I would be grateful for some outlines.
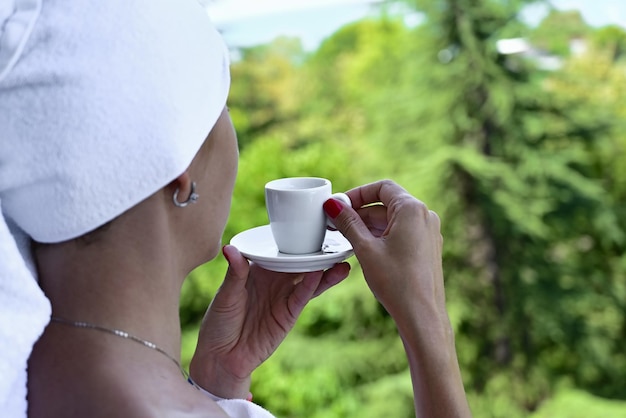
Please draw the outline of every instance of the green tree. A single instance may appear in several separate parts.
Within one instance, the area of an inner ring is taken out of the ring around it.
[[[570,234],[569,247],[559,242],[558,258],[569,267],[570,275],[567,279],[569,316],[572,322],[569,335],[572,346],[568,358],[577,360],[577,366],[568,370],[578,386],[585,388],[594,394],[606,397],[625,398],[626,392],[620,382],[626,369],[626,358],[621,347],[621,342],[626,334],[626,319],[624,315],[626,304],[626,288],[623,252],[624,248],[624,210],[621,204],[624,198],[624,174],[623,161],[626,144],[624,135],[626,124],[624,113],[626,102],[626,73],[624,64],[616,64],[611,50],[598,51],[592,50],[585,55],[571,60],[562,71],[549,78],[547,88],[560,99],[570,118],[580,124],[599,123],[605,127],[600,133],[584,139],[585,165],[580,165],[578,169],[586,176],[598,179],[598,184],[602,187],[601,198],[604,208],[591,216],[583,209],[576,219],[578,234]]]
[[[475,408],[490,416],[520,416],[537,407],[563,375],[580,377],[578,367],[583,363],[587,332],[593,332],[586,316],[590,307],[602,301],[601,315],[621,309],[610,302],[610,283],[616,280],[615,271],[599,265],[559,258],[556,253],[579,254],[581,241],[590,236],[601,237],[612,248],[622,246],[623,230],[608,195],[593,150],[601,149],[614,122],[600,111],[580,117],[591,105],[583,100],[567,101],[548,88],[546,79],[533,77],[532,67],[510,67],[506,58],[497,54],[495,44],[506,26],[513,24],[523,2],[445,0],[418,3],[429,17],[426,26],[433,47],[430,72],[425,74],[430,91],[443,92],[427,113],[416,115],[421,129],[441,132],[427,169],[419,171],[435,173],[438,182],[430,193],[443,218],[447,252],[445,262],[461,360]],[[599,363],[620,359],[611,347],[583,372],[619,391],[612,373]],[[598,331],[590,344],[596,348],[600,342],[614,348],[613,336],[600,339]],[[603,258],[606,248],[591,247],[589,257]],[[444,65],[435,60],[437,48],[446,51]],[[623,333],[623,316],[610,325]],[[597,277],[596,290],[590,292],[589,274]],[[566,26],[563,30],[571,35],[576,31]],[[492,405],[506,405],[502,412]]]
[[[559,56],[566,57],[570,55],[570,43],[574,40],[587,38],[591,30],[585,22],[580,12],[576,10],[560,11],[553,8],[549,13],[540,23],[536,29],[531,32],[530,41],[538,47],[548,52]]]
[[[590,36],[592,45],[596,48],[602,51],[606,51],[612,57],[613,61],[623,60],[626,55],[626,30],[618,25],[608,25],[593,32]]]
[[[626,261],[624,254],[624,209],[620,204],[626,196],[625,131],[625,70],[605,42],[588,54],[568,59],[562,71],[548,74],[534,70],[531,64],[497,54],[496,40],[529,32],[516,18],[526,1],[466,0],[414,0],[406,3],[427,17],[422,25],[407,28],[400,16],[385,14],[343,27],[310,56],[277,43],[245,51],[233,71],[234,86],[229,103],[242,141],[240,171],[225,240],[245,229],[267,222],[263,198],[263,183],[279,176],[317,175],[333,179],[337,191],[382,177],[393,177],[440,214],[443,224],[447,296],[465,382],[475,416],[522,417],[545,404],[547,411],[576,394],[576,405],[598,405],[597,411],[619,410],[618,402],[604,409],[601,401],[567,388],[571,385],[604,397],[626,398],[621,382],[626,366],[620,343],[626,336]],[[393,324],[369,292],[354,259],[352,277],[307,308],[293,333],[253,378],[254,398],[281,416],[366,417],[413,417],[410,380],[404,355]],[[182,295],[189,329],[185,340],[193,341],[193,327],[226,269],[220,258],[193,274]]]
[[[237,129],[240,147],[244,148],[247,144],[255,138],[271,132],[276,126],[297,120],[299,100],[295,93],[298,73],[298,69],[306,56],[299,39],[295,38],[279,37],[270,44],[244,48],[238,51],[239,58],[234,60],[231,66],[231,76],[232,80],[229,104],[232,119]]]

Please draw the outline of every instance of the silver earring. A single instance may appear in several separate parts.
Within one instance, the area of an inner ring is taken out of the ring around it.
[[[175,206],[180,207],[185,207],[189,205],[191,203],[196,203],[199,197],[199,195],[195,192],[196,186],[196,182],[192,182],[191,185],[191,190],[188,199],[182,202],[179,202],[177,198],[178,198],[179,188],[176,189],[173,195],[173,202]]]

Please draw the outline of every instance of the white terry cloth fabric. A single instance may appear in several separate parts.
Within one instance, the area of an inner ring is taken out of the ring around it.
[[[187,168],[225,106],[230,83],[227,48],[197,0],[116,0],[94,1],[40,0],[0,0],[0,256],[0,417],[23,417],[26,410],[26,365],[32,346],[49,320],[51,307],[37,285],[29,253],[30,239],[46,243],[61,242],[84,234],[111,220],[169,183]]]
[[[232,418],[276,418],[270,412],[258,405],[251,402],[251,401],[240,399],[225,399],[217,396],[203,388],[193,382],[190,376],[188,381],[191,383],[206,396],[213,400]]]
[[[230,400],[222,400],[216,402],[231,418],[276,418],[269,412],[260,406],[246,400],[240,399],[234,399]]]
[[[0,417],[26,417],[26,363],[32,347],[34,343],[47,323],[50,313],[50,304],[38,287],[19,251],[16,242],[10,239],[11,235],[6,223],[0,218]]]

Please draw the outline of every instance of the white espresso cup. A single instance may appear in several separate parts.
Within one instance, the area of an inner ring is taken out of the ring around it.
[[[330,181],[322,178],[308,177],[279,178],[269,182],[265,186],[265,199],[271,230],[279,251],[286,254],[309,254],[321,251],[327,225],[333,226],[324,213],[323,203],[331,197],[351,206],[351,201],[345,193],[332,193],[332,186]]]

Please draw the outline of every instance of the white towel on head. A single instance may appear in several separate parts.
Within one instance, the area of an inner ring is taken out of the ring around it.
[[[116,0],[94,1],[40,0],[0,0],[0,206],[0,369],[0,416],[24,416],[26,362],[33,344],[49,319],[49,304],[37,286],[32,266],[28,268],[30,238],[47,243],[61,242],[84,234],[111,220],[163,187],[186,170],[225,106],[229,88],[228,50],[197,0]]]
[[[209,23],[208,17],[196,0],[135,0],[79,1],[45,0],[38,20],[19,60],[0,83],[0,126],[2,131],[0,154],[0,191],[5,213],[35,240],[48,243],[70,239],[96,228],[147,197],[182,173],[186,169],[224,107],[229,86],[227,52],[218,34]]]

